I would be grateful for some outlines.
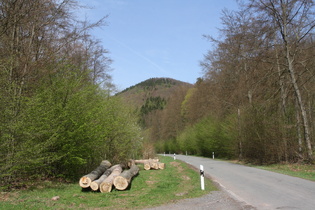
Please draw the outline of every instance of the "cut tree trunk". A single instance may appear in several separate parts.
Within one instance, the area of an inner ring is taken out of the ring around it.
[[[160,169],[164,169],[165,167],[165,163],[157,162],[149,162],[150,168],[151,169],[157,169],[155,170]]]
[[[137,164],[143,164],[149,161],[150,162],[159,162],[159,159],[143,159],[141,160],[135,160],[133,161]]]
[[[112,171],[110,175],[106,178],[105,179],[100,185],[100,191],[103,193],[107,192],[111,192],[114,179],[121,174],[122,170],[122,169],[121,165],[113,165],[115,166],[111,167],[111,171]]]
[[[151,168],[150,162],[148,161],[144,163],[144,169],[146,170],[150,170]]]
[[[151,170],[152,169],[157,169],[155,170],[159,169],[159,162],[154,162],[150,161],[149,163],[150,165]]]
[[[161,168],[162,170],[165,169],[165,163],[160,163],[160,161],[158,165],[160,170]]]
[[[112,171],[114,170],[117,165],[116,165],[114,166],[113,166],[105,171],[101,177],[98,178],[100,179],[94,180],[95,181],[91,182],[90,187],[93,191],[97,191],[100,187],[100,185],[107,177],[111,175]]]
[[[103,161],[102,161],[100,165],[94,170],[90,173],[80,178],[79,184],[82,188],[86,188],[90,187],[91,182],[100,177],[111,165],[111,163],[109,161],[105,160]]]
[[[159,169],[159,163],[160,165],[159,159],[146,159],[144,160],[137,160],[133,161],[137,164],[138,163],[144,164],[144,169],[146,170],[155,169]]]
[[[136,164],[135,160],[131,159],[130,159],[127,164],[130,169],[131,166]]]
[[[121,174],[114,179],[113,183],[116,189],[121,190],[125,190],[129,185],[133,177],[138,174],[139,170],[139,167],[136,165],[132,165],[130,169],[128,170],[123,171]]]

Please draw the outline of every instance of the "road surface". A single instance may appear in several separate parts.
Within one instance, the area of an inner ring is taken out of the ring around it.
[[[302,179],[255,168],[231,163],[223,161],[219,161],[205,158],[181,155],[176,155],[176,158],[185,162],[198,168],[203,164],[205,174],[211,177],[214,182],[216,182],[235,199],[248,205],[260,210],[271,209],[294,209],[311,210],[315,209],[315,182]]]

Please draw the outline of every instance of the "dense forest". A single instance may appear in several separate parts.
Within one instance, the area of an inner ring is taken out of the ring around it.
[[[314,39],[315,17],[315,6],[312,0],[248,0],[240,6],[240,11],[222,11],[222,26],[219,30],[220,38],[205,35],[213,49],[206,53],[201,63],[203,74],[194,85],[186,84],[170,79],[152,79],[127,89],[116,95],[112,92],[115,87],[111,80],[110,71],[111,60],[108,56],[108,51],[89,34],[94,28],[106,24],[106,17],[95,23],[75,19],[72,12],[79,7],[74,0],[0,0],[0,188],[19,186],[30,180],[53,179],[75,180],[81,175],[89,171],[105,158],[115,163],[140,156],[147,157],[154,155],[154,151],[161,153],[186,153],[194,155],[211,156],[213,151],[220,158],[234,158],[260,164],[288,162],[314,162],[315,127],[313,123],[315,112],[315,46]],[[136,102],[130,103],[133,98]]]
[[[314,158],[313,152],[315,126],[314,128],[315,76],[314,44],[315,8],[312,0],[292,0],[288,1],[262,0],[251,0],[240,6],[240,11],[222,11],[222,26],[219,39],[209,36],[205,36],[215,48],[206,54],[201,64],[205,75],[196,82],[193,88],[178,91],[168,102],[164,109],[156,113],[155,125],[148,126],[151,141],[155,143],[158,152],[185,153],[206,156],[211,156],[213,151],[219,158],[236,158],[260,164],[264,164],[280,162],[313,162]]]
[[[98,165],[105,158],[113,162],[121,161],[140,154],[141,148],[141,140],[136,119],[127,107],[123,106],[117,98],[111,97],[113,86],[109,73],[111,60],[107,55],[107,51],[89,34],[92,29],[106,23],[106,17],[98,22],[92,23],[75,19],[72,12],[79,6],[73,0],[0,0],[0,136],[0,186],[5,187],[19,186],[29,180],[52,178],[71,179],[75,180]]]

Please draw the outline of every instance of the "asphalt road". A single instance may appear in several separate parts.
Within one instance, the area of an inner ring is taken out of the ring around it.
[[[245,166],[222,161],[218,161],[207,158],[203,158],[183,155],[176,155],[176,159],[184,161],[198,168],[203,164],[205,174],[211,177],[214,182],[216,182],[235,199],[257,209],[294,209],[311,210],[315,209],[315,182],[263,170]]]

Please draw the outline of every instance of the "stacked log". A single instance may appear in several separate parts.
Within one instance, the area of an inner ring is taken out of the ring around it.
[[[104,180],[100,185],[100,190],[102,193],[111,192],[113,184],[115,178],[121,174],[122,170],[122,169],[121,165],[116,165],[111,168],[112,170],[111,174],[106,178]]]
[[[122,172],[119,176],[115,177],[113,183],[116,189],[121,190],[126,190],[130,183],[132,178],[139,173],[139,167],[136,165],[132,165],[129,170],[126,170]]]
[[[144,160],[135,160],[133,161],[137,164],[142,164],[144,165],[144,169],[147,170],[154,169],[158,170],[156,169],[163,169],[165,168],[165,164],[160,162],[159,163],[159,159],[146,159]]]
[[[157,169],[164,169],[166,164],[159,162],[159,159],[147,159],[145,160],[132,160],[128,163],[129,169],[123,171],[124,166],[121,164],[115,165],[111,167],[111,163],[106,160],[102,161],[100,165],[94,170],[90,173],[80,178],[79,185],[84,189],[91,188],[94,192],[99,190],[103,193],[107,192],[111,192],[113,186],[118,190],[123,190],[127,189],[130,184],[133,177],[139,173],[139,167],[135,164],[144,164],[144,170]]]
[[[165,169],[165,163],[158,162],[160,163],[157,165],[159,165],[159,169],[163,169],[161,170]]]
[[[102,161],[100,165],[94,170],[90,173],[80,178],[79,185],[83,188],[88,188],[92,182],[93,181],[100,177],[111,165],[111,163],[109,161],[105,160],[103,161]]]
[[[93,191],[96,191],[100,189],[100,186],[103,181],[104,183],[104,180],[108,178],[113,172],[113,171],[117,166],[121,166],[119,165],[115,165],[105,171],[103,175],[96,180],[91,183],[90,186]]]
[[[149,161],[150,162],[159,162],[159,159],[155,158],[157,159],[149,159],[135,160],[133,161],[137,164],[142,164]]]

